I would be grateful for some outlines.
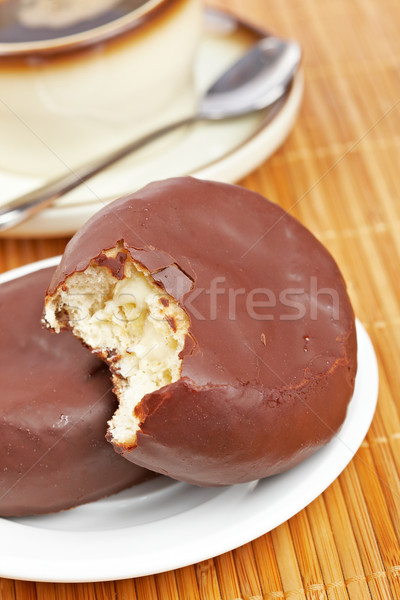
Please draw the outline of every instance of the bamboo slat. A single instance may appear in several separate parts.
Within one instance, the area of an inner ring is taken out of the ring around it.
[[[149,576],[147,577],[137,578],[135,582],[136,590],[137,600],[148,600],[151,598],[158,598],[157,590],[156,581],[154,576]]]
[[[35,589],[36,593],[35,596],[40,598],[42,600],[56,600],[56,592],[55,585],[52,583],[43,583],[39,582],[35,584],[36,590]]]
[[[115,582],[115,591],[116,593],[115,598],[122,598],[125,600],[137,600],[136,589],[133,580],[121,580]]]
[[[358,478],[354,460],[345,471],[340,478],[343,490],[344,497],[348,508],[351,524],[360,553],[366,580],[368,583],[373,598],[390,597],[390,591],[389,584],[377,540],[368,511],[365,498]]]
[[[178,593],[177,584],[175,574],[173,571],[156,575],[156,582],[158,597],[162,598],[166,600],[171,600],[177,597]]]
[[[350,598],[361,599],[369,597],[369,591],[364,571],[360,554],[341,487],[338,480],[327,489],[323,496],[330,525],[332,529],[332,534],[342,570],[345,583]],[[330,556],[334,551],[331,549],[328,552]],[[311,505],[308,510],[312,509]]]
[[[176,571],[176,576],[179,595],[179,598],[183,599],[186,598],[190,598],[190,600],[199,600],[200,596],[197,581],[195,568],[192,566],[180,569]]]
[[[284,598],[284,594],[278,566],[271,536],[269,533],[252,542],[261,588],[263,591],[264,597],[271,598]]]
[[[345,277],[356,314],[365,325],[376,348],[380,373],[380,397],[373,424],[357,455],[341,475],[318,499],[285,523],[243,547],[198,564],[162,574],[114,582],[79,584],[37,583],[0,579],[0,600],[369,600],[396,600],[400,598],[400,194],[400,12],[397,0],[270,0],[210,0],[214,4],[283,36],[296,38],[302,45],[304,53],[305,94],[300,116],[290,136],[273,157],[239,183],[274,200],[310,228],[335,257]],[[0,272],[63,252],[67,239],[25,240],[0,239]]]
[[[240,590],[240,586],[236,569],[233,553],[229,552],[215,558],[214,561],[217,573],[217,576],[220,586],[229,597],[235,598],[239,598],[241,593]]]
[[[347,598],[346,584],[344,578],[337,549],[335,543],[323,497],[319,496],[307,510],[311,531],[321,570],[321,577],[318,581],[322,579],[325,583],[325,587],[329,600],[343,600]]]
[[[304,590],[302,583],[301,576],[295,551],[292,538],[290,532],[289,523],[284,523],[271,532],[274,547],[284,592],[284,597],[296,600],[303,600],[306,596],[307,590]]]
[[[260,584],[255,558],[252,545],[249,543],[237,549],[233,552],[235,561],[240,583],[240,586],[242,593],[241,597],[245,600],[256,598],[260,598],[262,595],[262,590]]]
[[[290,529],[304,588],[310,600],[327,600],[327,596],[325,586],[321,583],[322,579],[322,575],[316,551],[313,537],[311,533],[306,511],[302,511],[289,521]]]
[[[220,589],[215,565],[213,560],[207,560],[197,564],[196,567],[196,573],[201,600],[220,597]]]

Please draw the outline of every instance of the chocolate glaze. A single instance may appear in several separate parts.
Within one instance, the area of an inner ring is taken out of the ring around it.
[[[119,252],[115,258],[108,257],[104,254],[99,255],[95,260],[96,266],[108,266],[112,272],[114,277],[121,281],[124,277],[124,268],[126,260],[127,255],[123,252]]]
[[[129,255],[151,271],[155,280],[179,300],[191,318],[190,336],[184,348],[181,379],[143,398],[135,410],[142,422],[134,448],[116,448],[128,460],[178,479],[201,485],[217,485],[244,482],[284,471],[306,458],[331,439],[343,422],[353,390],[356,370],[356,341],[354,315],[342,276],[332,257],[310,232],[279,207],[255,193],[236,186],[185,178],[178,178],[152,184],[134,194],[116,201],[95,215],[71,240],[47,292],[51,295],[74,271],[83,271],[93,259],[122,240]]]
[[[69,331],[55,336],[41,326],[44,293],[54,269],[45,269],[0,285],[0,380],[1,384],[0,409],[0,516],[15,516],[53,512],[97,499],[119,491],[143,480],[150,472],[119,458],[105,439],[106,424],[116,407],[116,399],[112,393],[108,370],[102,362],[83,348]]]

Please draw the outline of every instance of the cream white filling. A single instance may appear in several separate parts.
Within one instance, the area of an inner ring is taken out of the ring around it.
[[[121,444],[134,445],[139,424],[133,409],[145,395],[179,379],[181,370],[181,361],[179,354],[183,348],[189,325],[188,316],[175,300],[156,284],[149,273],[127,257],[125,264],[125,277],[121,280],[115,279],[107,267],[91,264],[84,272],[71,275],[53,297],[46,301],[45,320],[57,332],[68,323],[74,333],[96,352],[105,358],[112,368],[114,384],[119,398],[119,407],[109,424],[113,439]],[[116,255],[120,248],[109,251],[109,255]]]

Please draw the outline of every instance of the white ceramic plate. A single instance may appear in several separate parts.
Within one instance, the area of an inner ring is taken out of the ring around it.
[[[181,130],[127,158],[59,200],[56,205],[16,228],[2,234],[14,237],[40,237],[72,234],[91,216],[105,204],[115,198],[138,189],[151,181],[174,176],[187,175],[231,183],[237,181],[258,166],[280,146],[289,133],[296,119],[303,92],[303,76],[299,71],[287,94],[271,108],[245,117],[217,123],[199,123]],[[196,86],[200,93],[262,35],[222,13],[208,13],[204,38],[200,49],[195,73]],[[1,204],[43,184],[44,180],[11,173],[0,172]],[[99,149],[99,154],[107,153],[106,139],[104,148]]]
[[[252,540],[276,527],[305,507],[333,482],[355,454],[367,432],[375,411],[378,388],[378,373],[375,355],[370,339],[359,321],[357,325],[359,366],[355,390],[344,425],[332,441],[310,458],[287,473],[251,483],[222,488],[200,488],[161,477],[106,499],[53,515],[13,519],[0,519],[0,576],[40,581],[73,582],[112,580],[146,575],[182,567],[221,554]],[[0,283],[55,264],[60,258],[52,258],[0,275]]]

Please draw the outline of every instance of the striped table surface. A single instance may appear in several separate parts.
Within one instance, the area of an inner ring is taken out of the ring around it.
[[[287,141],[269,160],[239,183],[272,199],[304,223],[330,250],[344,274],[355,310],[373,341],[379,362],[380,390],[377,410],[371,428],[355,458],[334,483],[309,506],[271,532],[231,552],[191,566],[157,575],[114,582],[77,584],[59,584],[0,580],[0,599],[39,600],[125,600],[303,599],[400,599],[400,476],[400,183],[400,12],[397,0],[218,0],[215,4],[281,35],[299,40],[304,50],[305,95],[299,119]],[[67,239],[21,240],[10,238],[0,240],[0,271],[4,271],[29,262],[62,253]]]

